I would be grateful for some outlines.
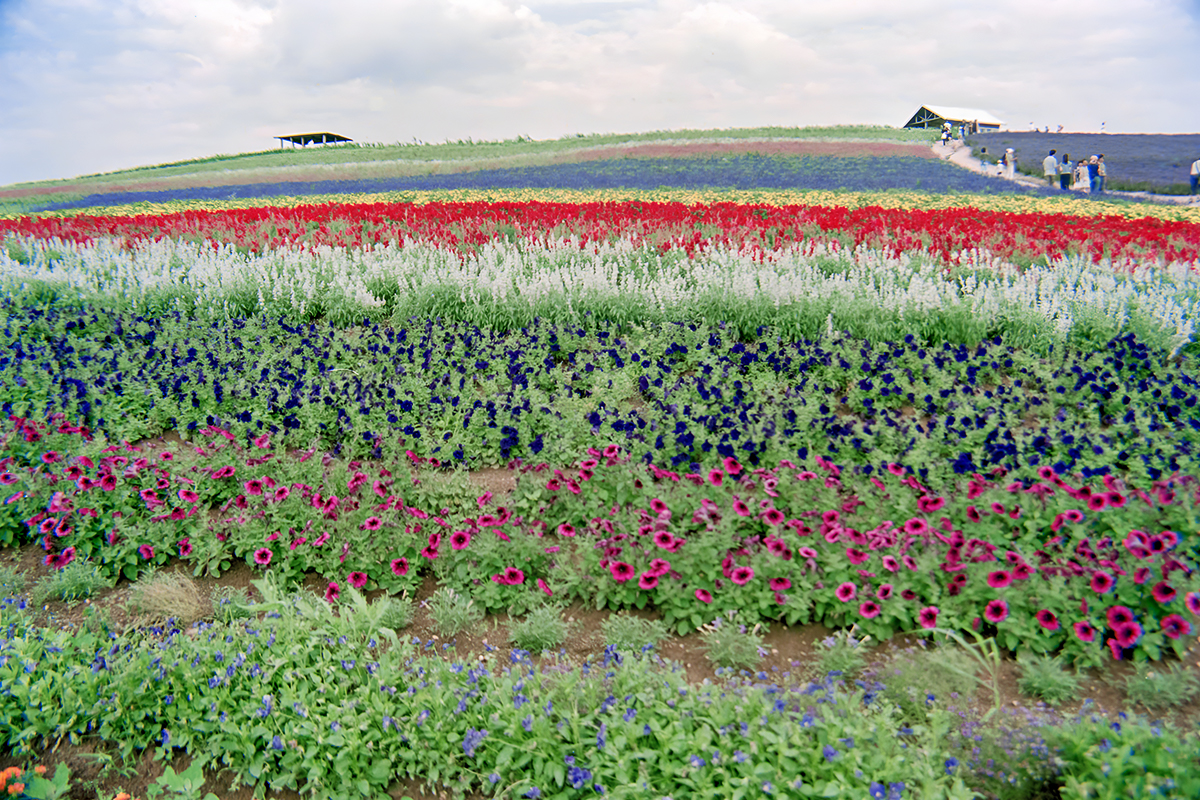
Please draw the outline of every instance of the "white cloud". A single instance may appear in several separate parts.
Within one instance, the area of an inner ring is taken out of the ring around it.
[[[923,103],[986,108],[1018,129],[1032,122],[1078,129],[1193,131],[1200,127],[1191,98],[1200,96],[1200,80],[1191,62],[1200,30],[1193,0],[999,0],[981,7],[928,0],[843,0],[837,4],[777,0],[395,0],[42,0],[0,0],[0,183],[57,177],[185,158],[271,147],[276,134],[328,129],[361,141],[475,139],[693,127],[858,123],[901,124]]]

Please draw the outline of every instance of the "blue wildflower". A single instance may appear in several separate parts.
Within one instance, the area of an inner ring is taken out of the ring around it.
[[[828,762],[832,762],[838,755],[840,752],[831,745],[826,744],[823,749],[823,755]]]
[[[473,757],[476,749],[483,740],[489,734],[486,729],[477,730],[473,728],[469,728],[464,738],[463,743],[464,753],[469,757]]]
[[[945,760],[945,771],[947,775],[952,775],[954,770],[959,764],[958,759],[953,756]]]

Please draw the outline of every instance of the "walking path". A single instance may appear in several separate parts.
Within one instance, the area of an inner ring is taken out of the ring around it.
[[[1045,179],[1018,173],[1012,180],[999,174],[995,163],[984,164],[972,154],[972,148],[953,141],[948,146],[938,142],[932,146],[933,152],[941,158],[963,168],[1001,180],[1009,180],[1030,188],[1049,188]],[[1159,203],[1182,205],[1200,203],[1200,196],[1191,197],[1184,195],[1162,195],[1140,192],[1107,191],[1105,195],[1136,200],[1148,200]],[[988,155],[994,158],[1000,157],[998,153]],[[1073,193],[1083,195],[1082,191]]]

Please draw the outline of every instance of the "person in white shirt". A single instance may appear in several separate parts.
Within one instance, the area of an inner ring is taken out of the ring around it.
[[[1200,186],[1200,159],[1198,159],[1192,163],[1190,173],[1190,179],[1191,187],[1190,191],[1191,195],[1196,195]]]
[[[1050,149],[1048,156],[1043,161],[1044,175],[1052,189],[1058,181],[1058,163],[1056,157],[1056,149]]]
[[[1016,161],[1016,157],[1013,148],[1007,148],[1004,157],[1003,164],[1004,162],[1005,176],[1009,179],[1015,179]]]

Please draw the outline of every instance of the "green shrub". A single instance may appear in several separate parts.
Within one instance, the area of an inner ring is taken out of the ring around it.
[[[1131,703],[1140,705],[1151,710],[1161,710],[1182,705],[1195,698],[1200,692],[1200,678],[1179,664],[1169,667],[1159,664],[1145,664],[1140,667],[1139,673],[1130,676],[1126,679],[1125,688],[1126,697]]]
[[[755,624],[751,630],[734,622],[737,611],[730,611],[725,618],[718,618],[711,623],[702,627],[704,644],[707,657],[713,665],[719,667],[750,668],[761,659],[763,638],[759,633],[762,624]]]
[[[853,627],[848,630],[840,631],[822,641],[822,650],[818,653],[817,662],[821,675],[837,672],[849,677],[861,672],[866,665],[868,648],[866,644],[870,637],[866,636],[857,640],[854,635],[856,629]]]
[[[1025,694],[1042,700],[1051,705],[1057,705],[1078,696],[1080,682],[1078,677],[1066,668],[1061,658],[1041,655],[1023,655],[1018,658],[1022,673],[1018,679],[1018,687]]]
[[[38,581],[32,589],[30,600],[38,605],[49,599],[61,600],[69,604],[91,596],[101,589],[111,587],[98,566],[84,559],[78,559],[48,576]]]
[[[663,621],[656,619],[647,619],[624,613],[618,613],[610,616],[602,623],[601,628],[605,643],[618,649],[638,655],[657,646],[669,633],[669,629]]]
[[[511,641],[516,647],[533,652],[539,652],[557,647],[565,641],[568,630],[568,624],[562,617],[562,611],[560,607],[552,605],[544,605],[530,611],[524,619],[512,625],[509,635]]]
[[[468,627],[481,621],[484,615],[482,610],[474,604],[472,599],[456,592],[452,588],[444,587],[435,592],[427,602],[427,607],[439,635],[445,638],[452,637]]]

